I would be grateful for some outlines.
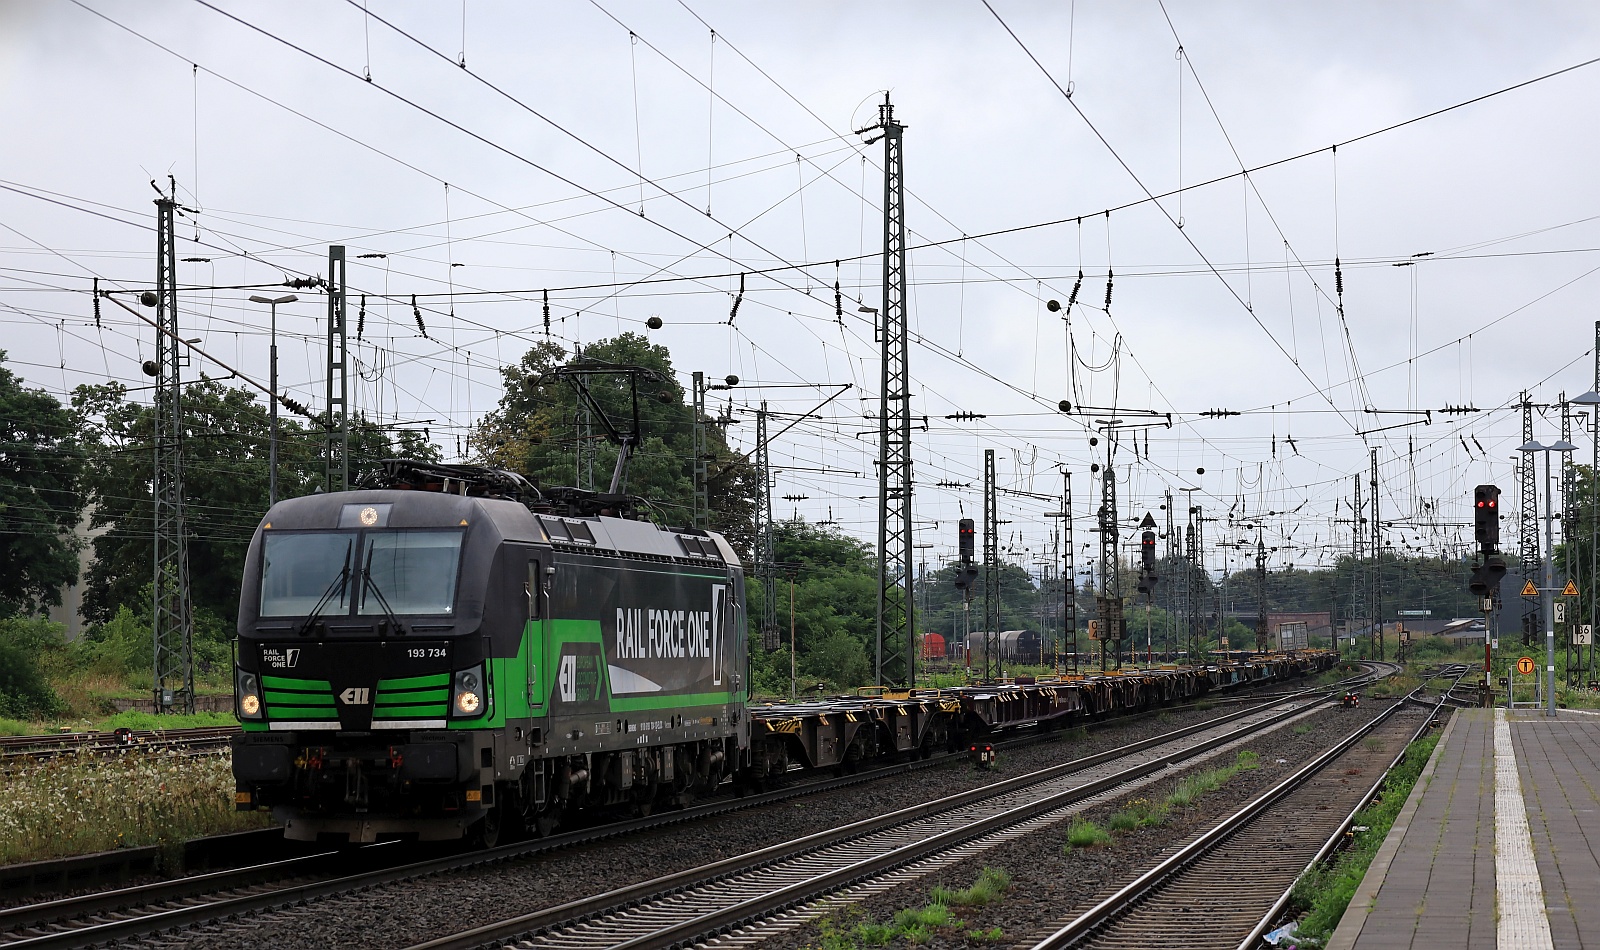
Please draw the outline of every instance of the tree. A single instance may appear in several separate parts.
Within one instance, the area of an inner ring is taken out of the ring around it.
[[[792,564],[795,651],[800,675],[808,680],[821,679],[836,687],[863,685],[873,680],[877,599],[876,561],[869,546],[830,528],[824,528],[797,518],[775,524],[774,551],[779,564]],[[751,654],[756,682],[764,684],[787,683],[789,674],[787,653],[790,576],[780,575],[778,587],[780,626],[784,648],[771,654],[762,652],[757,625],[751,624]],[[761,616],[763,592],[752,582],[747,589],[751,617]]]
[[[581,358],[552,343],[538,343],[515,365],[502,369],[505,392],[496,408],[485,416],[472,436],[473,449],[487,464],[521,473],[540,485],[607,490],[618,449],[606,440],[602,420],[585,406],[567,381],[550,376],[558,367],[607,364],[644,367],[655,374],[640,381],[639,404],[641,441],[631,456],[625,491],[643,498],[666,524],[689,524],[693,508],[693,411],[676,379],[668,350],[633,332],[584,347]],[[748,459],[730,451],[723,421],[707,420],[707,487],[712,528],[724,534],[747,561],[753,551],[756,475]],[[631,390],[625,375],[590,375],[584,380],[605,415],[621,429],[631,426]]]
[[[929,573],[916,587],[917,603],[921,609],[917,622],[920,632],[933,632],[960,640],[965,630],[963,592],[953,585],[960,566],[951,564]],[[1019,566],[1002,560],[1000,564],[1000,630],[1030,629],[1040,633],[1045,627],[1039,615],[1040,593],[1033,578]],[[971,631],[976,634],[985,630],[984,580],[983,567],[979,564],[979,573],[973,583],[971,603]]]
[[[268,411],[251,392],[204,377],[184,387],[182,398],[184,421],[183,484],[192,598],[198,626],[211,615],[230,628],[237,616],[239,584],[250,539],[268,509],[270,428]],[[82,420],[88,457],[82,480],[92,507],[91,526],[106,529],[94,540],[94,558],[84,599],[84,616],[98,623],[109,622],[123,604],[148,622],[153,520],[152,490],[154,417],[152,406],[127,402],[125,387],[115,383],[77,388],[73,402]],[[279,419],[279,499],[307,494],[323,487],[325,430],[291,417]],[[398,442],[385,430],[358,415],[351,423],[349,463],[356,474],[398,453],[436,459],[437,450],[413,433],[402,433]]]
[[[61,602],[60,589],[77,581],[79,544],[75,532],[83,508],[77,485],[83,462],[73,413],[44,391],[25,389],[21,379],[0,366],[0,614],[28,614]],[[0,365],[6,354],[0,351]]]

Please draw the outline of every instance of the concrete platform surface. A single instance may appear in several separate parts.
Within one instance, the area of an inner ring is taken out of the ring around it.
[[[1533,710],[1458,710],[1451,719],[1427,767],[1357,892],[1328,947],[1340,950],[1384,950],[1600,948],[1600,728],[1600,715],[1563,710],[1553,719]]]

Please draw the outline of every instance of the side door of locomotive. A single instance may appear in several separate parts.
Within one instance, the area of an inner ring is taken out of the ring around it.
[[[526,565],[525,595],[527,620],[524,627],[523,654],[527,657],[525,686],[528,706],[534,716],[548,715],[545,706],[548,694],[543,685],[542,675],[549,675],[551,659],[548,655],[551,617],[549,583],[550,571],[553,567],[550,548],[530,550]]]

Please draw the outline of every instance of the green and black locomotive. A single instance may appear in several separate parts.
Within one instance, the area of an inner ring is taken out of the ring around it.
[[[239,809],[271,808],[290,839],[333,837],[359,842],[396,834],[428,840],[467,837],[490,843],[507,827],[549,830],[572,808],[683,802],[718,784],[748,746],[745,586],[738,558],[719,535],[624,518],[627,497],[567,489],[543,494],[511,472],[391,460],[358,490],[299,497],[273,505],[252,540],[241,591],[236,701],[244,731],[233,747]]]

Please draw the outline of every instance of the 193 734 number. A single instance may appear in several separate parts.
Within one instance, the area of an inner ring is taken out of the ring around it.
[[[442,647],[422,647],[418,648],[408,648],[406,651],[408,658],[418,659],[433,658],[442,658],[446,656],[446,649]]]

